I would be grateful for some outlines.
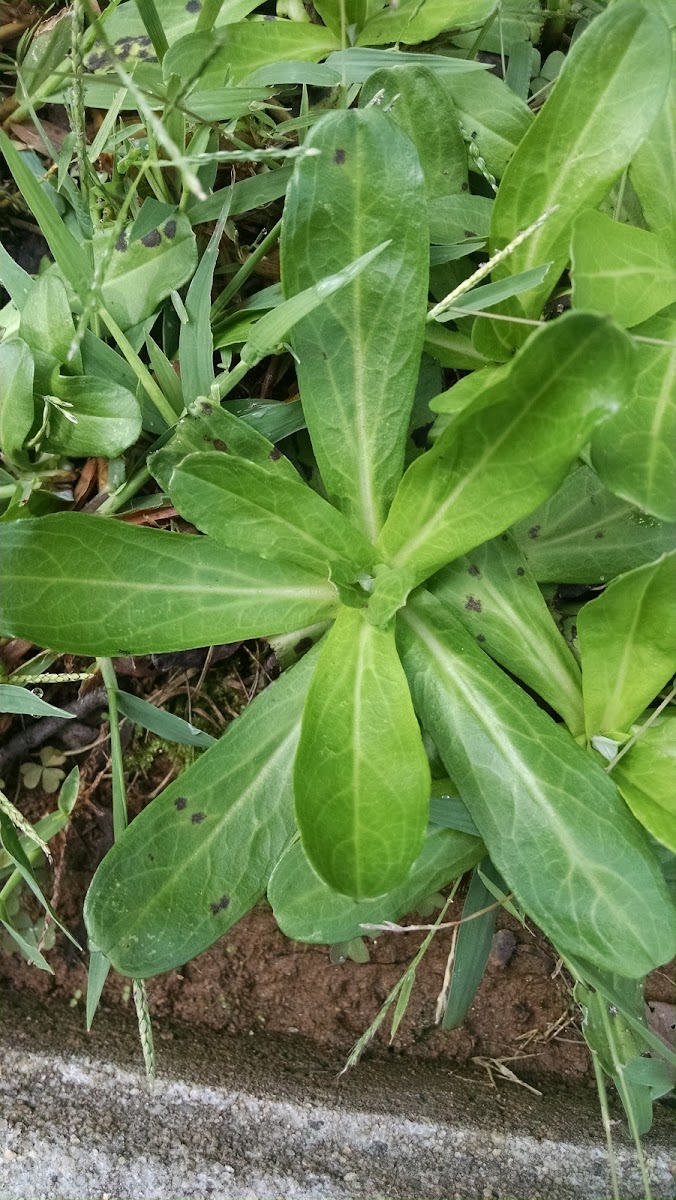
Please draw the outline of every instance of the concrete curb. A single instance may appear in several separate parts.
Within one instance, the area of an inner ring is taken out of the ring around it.
[[[85,1035],[83,1013],[0,993],[0,1200],[166,1200],[216,1198],[319,1200],[325,1198],[410,1200],[600,1200],[611,1195],[602,1132],[595,1092],[548,1089],[542,1099],[508,1083],[498,1092],[472,1086],[436,1062],[365,1063],[349,1076],[337,1081],[338,1058],[294,1038],[253,1037],[245,1040],[161,1026],[158,1042],[159,1081],[151,1095],[146,1091],[135,1032],[118,1012],[100,1014],[92,1036]],[[672,1130],[668,1112],[660,1110],[646,1147],[654,1200],[673,1197]],[[634,1199],[644,1194],[634,1156],[616,1109],[612,1115],[623,1197]]]

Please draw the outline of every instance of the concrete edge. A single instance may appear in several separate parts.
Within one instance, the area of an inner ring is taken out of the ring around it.
[[[119,1011],[99,1014],[92,1035],[85,1034],[83,1012],[0,992],[0,1200],[201,1200],[206,1197],[305,1200],[376,1198],[400,1200],[603,1200],[611,1194],[603,1134],[595,1092],[588,1089],[547,1088],[542,1099],[508,1083],[495,1092],[460,1079],[443,1064],[418,1061],[368,1062],[339,1080],[340,1058],[294,1037],[239,1039],[162,1024],[158,1030],[158,1082],[150,1095],[145,1085],[135,1030]],[[654,1200],[668,1200],[674,1193],[672,1120],[662,1108],[645,1147]],[[633,1150],[626,1136],[619,1107],[612,1114],[622,1198],[634,1200],[644,1193]]]

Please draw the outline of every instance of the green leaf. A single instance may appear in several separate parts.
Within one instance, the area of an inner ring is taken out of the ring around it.
[[[90,1030],[98,1007],[105,982],[111,968],[111,962],[97,950],[90,950],[87,980],[86,1003],[86,1029]]]
[[[392,118],[415,145],[422,169],[429,199],[451,195],[467,190],[468,182],[467,151],[459,126],[454,105],[437,76],[427,67],[416,65],[410,67],[387,68],[373,73],[361,89],[359,103],[360,109],[374,103],[391,113]]]
[[[107,261],[100,289],[103,306],[123,330],[139,324],[154,313],[160,304],[171,292],[181,287],[192,275],[197,264],[196,242],[189,218],[183,214],[177,213],[165,219],[162,225],[147,231],[137,238],[131,225],[121,232],[116,242],[111,258]],[[93,241],[95,261],[99,270],[107,258],[111,230],[100,230],[95,233]]]
[[[52,392],[67,405],[65,410],[52,405],[49,418],[49,431],[42,443],[43,447],[72,457],[103,456],[113,459],[136,442],[141,432],[141,410],[135,395],[119,384],[92,376],[61,376],[52,381]]]
[[[425,329],[424,352],[437,360],[442,366],[464,371],[472,371],[492,365],[491,360],[476,349],[469,337],[459,331],[447,329],[435,323],[429,323]]]
[[[264,893],[275,864],[293,834],[292,766],[299,734],[303,703],[317,658],[316,650],[271,685],[230,725],[220,741],[145,808],[110,851],[94,876],[85,904],[85,920],[92,944],[110,959],[116,971],[142,979],[178,967],[208,947],[247,912]]]
[[[5,634],[24,637],[56,650],[94,656],[171,651],[290,631],[333,615],[338,600],[329,581],[290,565],[266,562],[252,555],[238,554],[209,539],[126,525],[113,519],[69,513],[19,521],[0,527],[0,573],[4,582],[0,602],[0,630]]]
[[[324,573],[333,563],[339,570],[339,577],[351,575],[352,580],[373,568],[374,548],[345,518],[307,485],[270,472],[268,468],[224,453],[192,453],[175,467],[169,483],[169,493],[179,512],[196,527],[236,550],[247,550],[266,559],[284,560],[318,573]]]
[[[20,312],[35,285],[36,281],[9,255],[0,241],[0,282],[10,296],[16,307]]]
[[[179,744],[188,745],[198,749],[206,750],[216,742],[215,738],[172,713],[166,711],[132,694],[121,691],[116,691],[119,711],[136,724],[154,733],[165,740]]]
[[[377,924],[386,920],[395,921],[404,914],[413,911],[432,894],[471,868],[483,854],[483,846],[478,838],[448,829],[428,828],[421,851],[403,883],[378,899],[355,901],[332,890],[313,870],[299,842],[294,843],[285,853],[276,867],[268,887],[268,898],[278,925],[286,936],[305,943],[333,943],[347,941],[363,935],[362,922]]]
[[[242,348],[240,355],[241,361],[251,366],[280,347],[286,337],[300,320],[307,316],[345,286],[358,278],[364,270],[389,247],[390,241],[385,241],[374,247],[335,273],[323,276],[319,281],[274,307],[259,318]]]
[[[486,886],[480,873],[476,869],[472,874],[463,907],[462,916],[463,923],[458,928],[450,987],[441,1026],[447,1030],[452,1030],[462,1025],[484,974],[490,953],[498,910],[492,894]],[[482,865],[484,874],[492,872],[496,883],[500,880],[487,858]],[[481,916],[474,916],[481,911]]]
[[[672,342],[671,347],[637,343],[632,395],[615,416],[596,429],[592,441],[592,462],[603,481],[612,492],[658,518],[672,522],[676,521],[676,307],[652,318],[632,331],[637,334]]]
[[[400,647],[417,711],[435,743],[480,832],[492,860],[517,900],[562,952],[585,957],[602,968],[636,979],[672,957],[676,944],[671,905],[657,860],[641,827],[635,822],[607,774],[479,649],[446,606],[421,592],[400,616]]]
[[[211,292],[220,243],[229,212],[229,203],[225,205],[189,286],[185,301],[185,306],[188,320],[181,324],[179,339],[179,358],[181,370],[181,386],[186,407],[199,396],[208,396],[214,379],[213,358],[213,340],[210,317],[211,305]]]
[[[541,696],[566,722],[574,737],[584,732],[584,723],[580,669],[569,647],[559,631],[522,553],[508,533],[487,542],[443,569],[430,583],[431,592],[452,608],[455,615],[492,658]]]
[[[589,211],[581,214],[574,224],[571,247],[573,291],[573,307],[606,312],[624,327],[632,327],[644,321],[676,300],[676,272],[667,247],[659,237],[645,230],[621,223],[600,212]]]
[[[572,472],[552,498],[513,527],[512,531],[538,582],[599,584],[656,558],[676,546],[676,524],[664,524],[632,507],[606,490],[596,474],[584,465]]]
[[[425,0],[421,5],[420,0],[404,0],[401,4],[388,6],[368,20],[357,39],[357,45],[370,46],[399,42],[406,44],[415,44],[432,40],[444,31],[480,27],[496,8],[496,0]]]
[[[0,684],[0,712],[9,713],[19,713],[37,717],[48,716],[56,716],[71,719],[74,715],[48,703],[26,688],[7,684]]]
[[[430,780],[428,764],[406,682],[395,648],[393,628],[379,631],[367,622],[363,610],[343,607],[325,641],[305,706],[301,736],[294,772],[297,820],[306,856],[321,878],[337,891],[358,899],[382,895],[401,883],[421,849],[427,820]]]
[[[548,263],[530,270],[496,282],[478,286],[457,297],[450,308],[446,309],[434,319],[438,321],[455,320],[457,316],[489,308],[508,298],[520,294],[541,281],[547,276],[552,263]]]
[[[432,198],[428,207],[430,243],[445,244],[464,239],[487,238],[490,230],[494,201],[486,196],[463,194]]]
[[[60,363],[65,363],[75,331],[75,327],[65,287],[57,275],[45,274],[36,279],[21,311],[20,334],[33,352],[51,355]],[[82,371],[81,357],[79,352],[71,365],[74,371]]]
[[[464,74],[445,72],[439,76],[443,86],[455,105],[461,123],[467,134],[471,135],[488,170],[497,178],[501,178],[510,159],[533,122],[533,115],[525,102],[515,95],[505,83],[489,72],[476,72]],[[470,156],[469,169],[480,174],[479,164]]]
[[[23,154],[15,149],[7,135],[0,129],[0,149],[22,195],[33,214],[63,276],[71,285],[77,296],[87,296],[92,274],[92,270],[87,251],[77,240],[46,195],[24,160]]]
[[[615,179],[630,162],[660,111],[668,87],[671,68],[669,36],[660,18],[632,0],[619,0],[594,20],[572,46],[550,96],[520,144],[503,177],[495,202],[490,251],[495,253],[548,210],[552,215],[497,268],[495,278],[525,270],[550,259],[554,263],[546,282],[520,298],[526,317],[537,316],[567,261],[572,224],[582,209],[595,207],[604,197]],[[500,334],[516,346],[523,338],[523,326],[510,326]]]
[[[291,164],[273,170],[265,171],[260,174],[245,178],[217,191],[203,201],[194,202],[188,205],[187,213],[194,225],[213,220],[217,220],[223,208],[226,199],[230,198],[230,217],[267,205],[285,194],[293,169]]]
[[[674,785],[676,770],[676,713],[667,711],[642,733],[635,743],[612,768],[612,776],[620,792],[636,818],[654,837],[676,854],[676,792]]]
[[[19,837],[13,824],[8,815],[0,809],[0,840],[3,848],[18,871],[23,881],[58,927],[79,950],[78,944],[60,920],[52,906],[43,893],[38,882],[31,862],[20,842]]]
[[[633,721],[655,697],[676,671],[676,550],[653,563],[647,564],[615,579],[600,596],[584,605],[578,613],[577,625],[582,664],[586,730],[588,737],[601,734],[614,738],[625,734]]]
[[[21,455],[23,444],[31,430],[34,419],[33,383],[34,377],[33,357],[27,344],[20,337],[12,337],[0,343],[0,449],[10,462]]]
[[[168,491],[173,468],[191,453],[213,449],[223,453],[232,454],[258,464],[274,477],[283,477],[298,482],[300,477],[288,459],[276,449],[273,443],[257,429],[233,413],[204,399],[177,423],[167,444],[149,457],[149,469],[164,491]]]
[[[227,71],[230,83],[239,83],[261,68],[273,63],[288,61],[318,61],[340,46],[339,39],[326,28],[320,25],[276,18],[271,21],[241,21],[228,27],[225,45],[214,56],[202,76],[203,86],[208,87],[221,83]]]
[[[672,77],[667,97],[648,133],[632,159],[629,170],[629,178],[638,197],[648,227],[660,236],[670,248],[672,255],[676,252],[676,190],[673,186],[673,181],[676,176],[676,47],[672,63]]]
[[[445,77],[450,74],[454,78],[460,75],[484,73],[487,65],[468,59],[426,53],[404,52],[394,49],[388,50],[360,47],[351,48],[334,52],[328,56],[325,66],[336,73],[347,84],[360,83],[365,82],[375,70],[395,66],[423,65]]]
[[[330,498],[373,540],[378,533],[402,470],[406,437],[421,355],[427,286],[427,233],[423,219],[425,196],[421,170],[411,143],[387,116],[373,109],[335,112],[322,117],[304,143],[321,153],[297,162],[284,210],[281,247],[284,294],[295,295],[388,237],[391,243],[355,282],[326,301],[310,320],[300,321],[293,333],[301,398],[318,465]]]
[[[379,542],[384,556],[397,568],[413,566],[418,582],[449,561],[507,528],[555,490],[600,419],[616,410],[627,384],[632,346],[627,336],[605,319],[591,315],[569,314],[537,331],[516,356],[508,373],[481,393],[466,417],[455,423],[440,436],[432,449],[412,463],[401,483]]]
[[[637,1134],[642,1135],[649,1131],[652,1121],[652,1092],[649,1084],[632,1078],[628,1071],[633,1064],[643,1062],[641,1056],[647,1049],[646,1039],[624,1019],[622,1012],[597,990],[586,986],[579,979],[574,988],[574,998],[583,1008],[583,1033],[588,1046],[604,1071],[613,1081],[618,1090],[628,1117]],[[620,988],[624,1002],[631,1009],[634,1021],[646,1027],[643,980],[629,981],[615,978],[613,984],[615,989]]]

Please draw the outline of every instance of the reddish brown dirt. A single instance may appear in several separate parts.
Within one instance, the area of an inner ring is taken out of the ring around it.
[[[420,945],[423,934],[384,934],[371,944],[371,962],[332,964],[326,947],[290,943],[278,930],[265,900],[214,946],[182,969],[148,982],[150,1006],[161,1031],[162,1018],[234,1033],[297,1033],[345,1055],[369,1025]],[[446,1058],[454,1070],[490,1082],[474,1059],[509,1058],[509,1067],[523,1080],[551,1077],[594,1084],[566,977],[556,970],[556,956],[542,935],[521,927],[506,913],[497,924],[512,931],[517,943],[506,965],[490,965],[463,1027],[449,1034],[435,1026],[434,1014],[450,944],[450,930],[440,932],[420,965],[410,1004],[392,1048],[388,1046],[389,1022],[384,1023],[369,1053]],[[105,777],[79,807],[56,852],[55,902],[63,919],[83,944],[82,901],[93,870],[113,840],[105,743],[79,759],[86,780]],[[66,1000],[83,1008],[86,985],[85,958],[62,937],[47,955],[55,976],[37,971],[17,955],[0,952],[0,986]],[[131,808],[136,812],[171,770],[172,763],[159,755],[147,776],[139,775],[130,791]],[[53,799],[36,791],[18,793],[18,803],[32,820],[53,807]],[[111,977],[103,991],[105,1007],[131,1004],[125,979]],[[673,1001],[673,985],[666,973],[655,972],[648,983],[648,999]],[[53,702],[64,703],[76,694],[65,690]],[[447,919],[460,917],[461,901],[457,901]],[[221,664],[215,671],[232,675],[233,664]]]

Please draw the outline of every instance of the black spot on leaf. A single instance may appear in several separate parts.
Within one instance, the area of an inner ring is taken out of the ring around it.
[[[464,232],[464,237],[467,238],[473,238],[477,236],[474,231],[466,229],[462,232]]]
[[[305,637],[300,639],[296,646],[296,654],[299,656],[304,654],[312,647],[313,643],[311,637]]]
[[[533,540],[537,538],[541,530],[541,526],[537,525],[532,527],[528,530],[528,534],[529,538]]]
[[[480,600],[470,595],[467,598],[467,602],[464,607],[468,611],[479,613],[482,611],[482,605]]]
[[[595,534],[595,540],[603,539],[604,535],[604,531],[598,530]]]
[[[202,9],[201,0],[187,0],[186,6],[186,11],[189,13],[197,13]]]
[[[228,896],[224,895],[216,902],[210,905],[211,914],[216,915],[220,912],[225,910],[229,905],[230,901]]]
[[[270,460],[274,461],[278,461],[282,456],[282,452],[277,447],[273,447],[269,454]]]
[[[213,412],[213,405],[206,401],[201,404],[201,410],[204,415],[211,415]]]
[[[228,446],[223,440],[219,439],[213,439],[213,445],[216,450],[223,452],[228,452]]]
[[[334,154],[334,162],[339,165],[344,164],[346,157],[346,151],[341,148],[337,148]]]
[[[481,643],[486,641],[485,635],[481,634],[477,634],[477,641]]]
[[[516,571],[516,575],[519,577],[523,576],[525,572],[523,567],[518,567]]]
[[[123,230],[119,235],[115,244],[115,250],[121,253],[123,253],[127,250],[128,246],[127,238],[125,233]]]
[[[164,227],[164,231],[165,235],[168,239],[173,239],[176,233],[177,228],[177,224],[176,220],[172,218],[167,221]]]
[[[186,797],[180,797],[176,798],[174,802],[175,808],[179,811],[183,811],[187,807],[188,801]]]
[[[158,229],[151,230],[140,239],[143,245],[149,248],[155,248],[161,244],[161,236]]]
[[[461,186],[461,191],[465,192],[469,191],[469,185],[467,182],[463,182]]]
[[[473,577],[480,577],[481,573],[479,568],[476,564],[471,564],[468,568],[468,574]]]
[[[203,812],[197,812],[192,814],[191,818],[191,822],[196,825],[202,823],[206,818],[206,814]]]

